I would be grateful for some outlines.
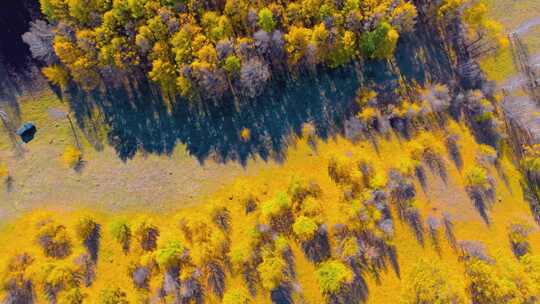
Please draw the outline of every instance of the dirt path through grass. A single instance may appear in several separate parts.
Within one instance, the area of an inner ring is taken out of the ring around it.
[[[514,33],[521,35],[525,34],[533,28],[540,25],[540,16],[539,16],[528,20],[519,25],[516,29],[513,30],[513,34]]]

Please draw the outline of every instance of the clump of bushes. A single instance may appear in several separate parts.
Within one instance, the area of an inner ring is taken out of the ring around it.
[[[135,229],[134,235],[138,242],[141,248],[146,251],[152,251],[156,249],[157,245],[157,240],[159,236],[159,230],[150,220],[142,219]]]
[[[62,89],[65,89],[69,83],[70,77],[69,73],[66,69],[59,65],[54,65],[43,68],[42,71],[43,75],[54,85],[58,86]]]
[[[243,142],[248,142],[251,138],[251,130],[247,128],[243,128],[240,132],[240,137]]]
[[[80,240],[84,242],[94,237],[97,232],[99,228],[99,226],[92,218],[88,217],[87,217],[80,218],[75,227],[75,231]]]
[[[528,292],[532,286],[528,284],[521,286],[516,285],[526,282],[522,282],[513,281],[512,278],[499,272],[495,264],[479,259],[469,259],[465,264],[465,270],[467,286],[467,290],[471,297],[473,303],[510,303],[514,301],[525,303],[530,300],[528,297],[522,298],[522,296]]]
[[[272,227],[274,231],[289,234],[291,226],[293,222],[293,216],[291,208],[292,204],[290,197],[286,193],[280,192],[272,199],[262,203],[261,208],[262,219]]]
[[[466,187],[474,187],[485,188],[489,187],[490,181],[489,182],[489,177],[487,172],[483,167],[477,166],[472,166],[465,171],[465,183]]]
[[[235,198],[240,204],[243,208],[246,214],[252,213],[258,208],[259,204],[259,198],[257,194],[259,192],[255,189],[245,181],[241,180],[236,182],[233,186],[233,195],[231,195],[231,198]]]
[[[260,277],[262,286],[267,290],[271,291],[276,289],[287,285],[290,279],[290,274],[288,270],[288,266],[286,260],[278,253],[269,251],[263,252],[262,261],[258,266],[257,269]]]
[[[407,156],[400,156],[397,161],[397,163],[395,169],[399,174],[403,176],[410,177],[414,176],[418,167],[420,166],[420,162],[419,161]],[[391,175],[390,177],[390,181],[392,179]]]
[[[495,108],[489,99],[487,99],[481,91],[475,90],[467,93],[465,97],[465,112],[469,118],[472,126],[472,130],[480,142],[488,143],[491,145],[495,146],[500,138],[500,134],[502,134],[499,129],[500,122],[495,114]]]
[[[325,227],[319,227],[318,223],[314,219],[304,216],[297,217],[293,226],[293,231],[300,243],[307,257],[314,262],[319,262],[329,257],[330,255],[330,247],[327,234]]]
[[[390,196],[391,200],[397,205],[398,205],[402,202],[413,199],[416,195],[416,190],[414,185],[410,179],[403,175],[397,170],[391,170],[389,176],[390,176],[390,180],[388,184],[388,189]]]
[[[61,292],[65,292],[78,287],[80,283],[78,275],[75,271],[71,265],[64,263],[50,263],[44,265],[40,270],[39,280],[44,287],[45,292],[51,302],[56,302],[57,297]]]
[[[349,286],[353,283],[354,275],[352,271],[343,263],[337,260],[330,260],[320,264],[317,268],[316,272],[316,276],[321,293],[332,303],[342,303],[335,300],[348,296],[345,294],[349,291]]]
[[[482,242],[478,241],[468,240],[458,241],[459,254],[459,258],[464,261],[473,260],[479,260],[487,262],[491,262],[492,260],[488,254],[486,250],[485,246]]]
[[[497,150],[496,150],[492,147],[488,145],[482,144],[481,145],[480,143],[478,152],[476,158],[479,163],[485,165],[495,165],[497,160],[498,156]]]
[[[243,248],[234,248],[235,254],[230,254],[230,241],[228,237],[228,209],[223,206],[215,205],[209,211],[209,218],[190,214],[185,214],[180,217],[180,229],[186,242],[186,245],[190,245],[189,256],[185,257],[182,263],[183,265],[180,269],[184,271],[186,265],[194,268],[194,271],[188,271],[186,278],[182,284],[190,286],[187,296],[192,299],[198,298],[202,296],[202,282],[206,283],[207,288],[217,296],[221,297],[225,289],[225,270],[227,265],[232,265],[236,272],[245,265],[244,262],[250,264],[250,257],[244,256]],[[226,258],[229,254],[231,259]]]
[[[46,221],[38,223],[38,230],[36,239],[38,243],[43,249],[45,255],[50,257],[57,258],[64,258],[70,255],[72,250],[71,238],[70,237],[65,226],[56,224],[51,220],[46,220]]]
[[[321,214],[323,213],[323,206],[320,200],[316,198],[310,197],[308,197],[303,201],[301,205],[300,210],[296,211],[298,216],[304,216],[308,217],[313,218],[317,221],[320,221]]]
[[[331,179],[338,184],[342,184],[350,182],[352,179],[352,173],[354,166],[353,160],[349,157],[335,155],[330,158],[328,165],[328,173]]]
[[[1,290],[4,294],[5,298],[2,300],[6,303],[34,303],[35,284],[35,277],[29,271],[34,262],[34,258],[27,253],[21,253],[10,258],[1,278],[0,292]]]
[[[365,191],[362,198],[350,202],[350,206],[347,206],[344,211],[346,215],[346,221],[348,230],[352,231],[359,234],[364,234],[383,239],[390,239],[393,235],[393,226],[384,193],[375,190],[375,191]]]
[[[127,298],[127,295],[122,289],[113,287],[109,287],[109,288],[104,289],[100,292],[99,299],[99,303],[102,304],[129,304],[129,302]]]
[[[446,173],[445,162],[443,157],[444,153],[444,147],[435,137],[432,133],[424,131],[417,136],[412,142],[410,142],[409,148],[411,155],[412,159],[419,161],[424,161],[431,169],[436,171],[445,179]]]
[[[449,90],[447,86],[442,84],[436,84],[428,87],[421,91],[420,93],[422,101],[426,104],[424,108],[426,112],[437,114],[443,113],[448,110],[450,106],[451,98]]]
[[[73,146],[67,146],[62,155],[62,159],[63,161],[68,167],[76,169],[81,163],[82,161],[82,152],[77,148]]]
[[[92,256],[94,260],[97,260],[97,254],[99,247],[100,228],[99,224],[95,222],[92,218],[88,217],[82,217],[77,223],[75,227],[75,231],[77,236],[83,243]]]
[[[309,197],[316,198],[320,196],[322,192],[321,188],[314,180],[308,181],[298,176],[294,176],[291,181],[288,188],[287,192],[291,198],[292,201],[295,206],[294,211],[297,213],[299,208],[305,199]]]
[[[435,137],[435,135],[430,132],[424,131],[419,134],[410,144],[410,149],[411,155],[414,159],[419,160],[423,160],[427,161],[441,157],[444,151],[444,147],[442,145]]]
[[[129,250],[132,234],[131,229],[129,225],[126,221],[122,220],[114,220],[110,225],[109,229],[112,237],[121,245],[124,252],[127,253]]]
[[[250,295],[246,290],[239,288],[231,290],[225,292],[222,302],[224,304],[248,304],[252,303],[252,301]]]
[[[156,260],[160,267],[162,267],[167,270],[179,269],[181,264],[185,260],[187,256],[187,252],[186,248],[182,245],[180,241],[174,240],[169,242],[162,247],[157,250],[156,255]]]
[[[0,164],[0,181],[6,181],[8,179],[9,175],[9,169],[6,163],[2,162]]]
[[[313,123],[304,123],[302,126],[301,135],[303,136],[301,137],[306,139],[308,144],[312,147],[316,147],[316,142],[317,134],[316,129]]]
[[[437,303],[445,303],[462,304],[466,303],[464,293],[456,283],[459,279],[455,278],[451,278],[449,271],[441,266],[442,263],[422,259],[415,265],[408,278],[404,281],[406,285],[402,297],[402,304]]]
[[[451,121],[447,129],[446,144],[449,154],[451,158],[454,162],[458,169],[462,169],[463,161],[462,156],[460,151],[461,145],[460,147],[461,132],[459,124],[453,121]]]
[[[312,239],[317,233],[318,227],[317,223],[313,219],[303,216],[299,216],[295,221],[293,227],[293,231],[296,236],[299,240],[304,242]]]
[[[338,246],[338,256],[343,260],[350,264],[354,263],[354,259],[359,256],[360,252],[360,247],[358,243],[358,239],[356,237],[350,236],[348,237],[344,237],[340,242]]]
[[[345,201],[346,200],[351,200],[357,197],[367,188],[374,190],[384,189],[387,185],[388,181],[388,177],[385,171],[381,170],[376,170],[373,165],[373,161],[368,157],[363,155],[359,158],[355,158],[351,157],[334,155],[330,159],[328,166],[328,173],[332,180],[342,188]]]
[[[521,164],[525,171],[527,176],[533,183],[540,178],[540,145],[533,145],[535,146],[526,147],[524,152],[524,156],[521,162]]]
[[[335,239],[339,245],[338,250],[339,255],[359,276],[366,270],[377,278],[380,269],[385,267],[388,261],[395,265],[393,261],[395,257],[391,243],[394,233],[394,226],[388,206],[386,202],[386,196],[384,192],[380,190],[365,190],[362,194],[360,198],[347,202],[347,205],[342,207],[344,222],[333,226],[332,233]],[[354,290],[355,296],[359,296],[364,293],[356,284]]]
[[[477,166],[472,166],[465,171],[464,180],[467,191],[470,197],[473,201],[476,207],[483,219],[487,222],[489,222],[487,214],[487,210],[489,206],[489,204],[493,202],[495,198],[495,187],[493,179],[489,176],[487,171],[483,167]]]
[[[386,173],[383,171],[377,171],[372,177],[369,181],[369,188],[376,190],[379,189],[384,189],[388,183],[388,179]]]
[[[508,234],[512,249],[514,253],[517,257],[521,257],[526,254],[530,253],[531,248],[527,238],[532,229],[533,228],[526,224],[514,223],[509,226],[508,230]]]
[[[376,107],[366,106],[359,111],[356,116],[364,125],[367,129],[368,130],[373,130],[377,131],[379,128],[379,119],[380,115]]]

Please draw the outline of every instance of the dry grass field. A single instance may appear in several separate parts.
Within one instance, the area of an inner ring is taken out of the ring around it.
[[[501,23],[504,27],[507,33],[518,30],[528,48],[532,58],[540,58],[540,2],[533,0],[485,0],[488,10],[489,16]],[[511,77],[516,73],[513,67],[511,51],[507,49],[496,55],[486,58],[481,61],[483,69],[487,74],[489,78],[496,81],[500,84]]]

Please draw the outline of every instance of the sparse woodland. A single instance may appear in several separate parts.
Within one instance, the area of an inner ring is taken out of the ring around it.
[[[418,132],[407,142],[378,138],[378,148],[385,154],[400,147],[401,151],[389,160],[378,156],[368,142],[360,140],[367,147],[356,149],[354,145],[348,153],[335,149],[321,155],[320,171],[305,173],[286,172],[280,185],[241,180],[203,205],[184,210],[170,216],[158,215],[115,216],[84,212],[70,213],[68,217],[45,212],[32,213],[13,225],[23,228],[21,246],[10,246],[2,260],[2,292],[5,303],[304,303],[312,301],[331,303],[359,303],[370,300],[370,285],[391,274],[400,278],[402,289],[387,302],[421,303],[535,303],[540,296],[540,256],[532,250],[539,247],[529,242],[529,235],[534,229],[530,224],[514,222],[503,231],[504,246],[501,252],[488,251],[482,241],[463,239],[456,235],[458,220],[445,213],[424,218],[423,189],[437,179],[452,181],[462,180],[464,190],[470,197],[470,203],[485,221],[492,221],[492,208],[513,202],[497,202],[495,196],[505,187],[496,176],[496,166],[509,166],[509,159],[489,146],[474,144],[475,138],[459,124],[450,121],[448,127]],[[435,257],[415,257],[405,272],[400,257],[411,254],[402,250],[405,242],[419,244],[423,251],[432,251],[454,262],[441,264]],[[423,122],[416,121],[418,127],[430,125],[428,116]],[[463,169],[457,170],[456,157],[460,157]],[[300,141],[309,141],[309,133]],[[459,146],[454,151],[449,142]],[[11,231],[15,240],[21,237]],[[525,162],[536,162],[528,157]]]

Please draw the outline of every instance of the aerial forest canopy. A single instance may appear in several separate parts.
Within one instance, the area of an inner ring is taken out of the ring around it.
[[[485,7],[481,2],[466,0],[414,1],[398,0],[308,0],[280,1],[218,0],[199,1],[193,0],[40,0],[42,12],[48,21],[35,21],[25,38],[35,56],[48,64],[42,71],[52,83],[64,87],[72,80],[86,90],[92,90],[104,83],[108,84],[128,76],[146,78],[159,85],[163,94],[167,96],[181,95],[190,99],[219,99],[228,94],[254,97],[259,95],[273,75],[309,71],[321,66],[336,68],[355,60],[376,60],[391,59],[400,36],[414,31],[420,9],[435,23],[463,16],[470,29],[493,36],[498,34],[497,24],[485,21]]]

